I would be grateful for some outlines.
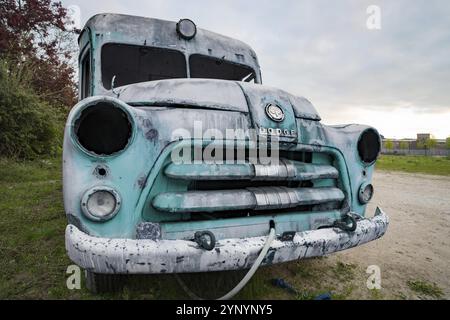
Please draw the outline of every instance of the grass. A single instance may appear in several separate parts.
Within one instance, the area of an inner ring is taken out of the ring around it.
[[[64,230],[67,223],[62,202],[61,163],[59,159],[51,159],[22,162],[0,159],[0,267],[0,299],[189,299],[174,277],[168,274],[144,276],[129,276],[123,291],[109,294],[93,295],[85,289],[84,278],[80,290],[69,290],[66,285],[67,275],[67,267],[73,264],[67,257],[64,246]],[[318,294],[331,293],[333,299],[380,299],[383,295],[375,295],[366,288],[366,277],[365,268],[338,260],[336,254],[332,256],[298,261],[260,268],[250,282],[236,297],[242,299],[314,299]],[[203,297],[213,298],[221,296],[236,285],[244,275],[245,271],[190,274],[181,275],[182,279],[193,292]],[[273,278],[282,278],[298,291],[297,296],[285,290],[272,285]]]
[[[61,200],[62,190],[61,185],[60,162],[53,160],[42,160],[22,163],[1,159],[0,164],[0,230],[0,253],[2,257],[0,261],[0,299],[11,298],[57,298],[64,289],[65,268],[70,264],[66,256],[63,242],[65,219]]]
[[[376,164],[376,169],[382,170],[401,171],[411,173],[420,173],[436,175],[441,175],[450,176],[450,157],[442,157],[420,156],[408,156],[386,155],[382,155],[379,159]]]
[[[356,267],[356,265],[352,264],[347,264],[340,261],[338,261],[335,266],[332,270],[336,278],[337,278],[343,281],[349,281],[354,278],[355,271]]]
[[[439,287],[434,283],[430,283],[426,281],[420,280],[411,280],[407,282],[407,283],[410,289],[420,295],[423,295],[434,298],[439,299],[443,297],[443,292],[441,288]]]

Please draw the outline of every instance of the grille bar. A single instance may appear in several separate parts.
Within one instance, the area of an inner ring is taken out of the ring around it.
[[[166,212],[173,213],[186,213],[243,210],[267,210],[285,208],[292,208],[303,205],[312,205],[333,202],[338,202],[343,200],[345,196],[341,190],[333,187],[313,188],[264,187],[231,190],[205,191],[170,192],[161,193],[154,197],[152,204],[155,209]]]
[[[302,181],[318,179],[335,178],[339,177],[337,169],[330,165],[314,164],[284,159],[280,159],[279,163],[266,165],[248,163],[238,164],[177,164],[171,163],[165,169],[165,175],[171,178],[186,180],[265,180],[279,181],[281,180],[292,181]]]

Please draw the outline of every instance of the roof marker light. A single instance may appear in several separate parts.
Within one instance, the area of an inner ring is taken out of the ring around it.
[[[194,38],[197,32],[197,29],[195,24],[192,20],[188,19],[181,19],[176,25],[176,30],[179,35],[183,38],[187,40]]]

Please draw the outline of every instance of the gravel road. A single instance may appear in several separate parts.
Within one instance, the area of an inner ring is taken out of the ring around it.
[[[373,181],[375,194],[367,211],[367,216],[372,216],[377,204],[390,216],[390,223],[388,231],[383,238],[365,245],[330,256],[331,259],[354,263],[364,268],[370,265],[378,265],[381,271],[382,287],[381,291],[383,298],[404,298],[408,299],[423,298],[429,298],[411,290],[408,285],[408,281],[424,281],[438,285],[443,291],[443,298],[450,299],[450,177],[380,171],[376,171]],[[364,296],[362,288],[360,293]]]
[[[330,291],[336,299],[450,299],[450,177],[382,171],[376,171],[373,180],[375,194],[367,209],[367,217],[372,217],[378,205],[390,216],[390,224],[386,234],[382,238],[361,246],[319,258],[295,261],[262,268],[256,273],[263,282],[275,278],[282,278],[306,295],[311,296]],[[367,271],[368,266],[379,266],[381,280],[381,290],[368,290],[367,281],[370,275]],[[265,299],[295,299],[296,297],[278,289],[272,289],[257,297]],[[229,281],[229,291],[237,281]],[[203,279],[204,275],[199,275],[197,280]],[[412,282],[420,285],[411,286]],[[240,279],[243,275],[234,277]]]

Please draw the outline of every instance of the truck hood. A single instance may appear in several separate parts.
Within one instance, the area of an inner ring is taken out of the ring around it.
[[[131,105],[138,106],[169,106],[212,109],[234,111],[246,113],[250,113],[257,118],[263,117],[265,106],[270,103],[274,103],[282,107],[285,112],[293,115],[293,117],[320,121],[320,117],[312,104],[305,98],[293,95],[281,90],[263,85],[232,81],[209,79],[171,79],[138,83],[116,88],[111,95]]]

